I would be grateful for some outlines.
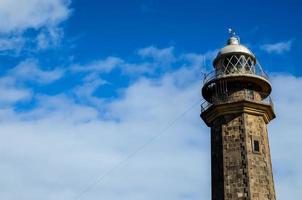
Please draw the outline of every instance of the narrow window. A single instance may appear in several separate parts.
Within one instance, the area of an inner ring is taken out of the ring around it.
[[[254,140],[253,143],[253,149],[255,153],[259,153],[260,151],[260,147],[259,140]]]

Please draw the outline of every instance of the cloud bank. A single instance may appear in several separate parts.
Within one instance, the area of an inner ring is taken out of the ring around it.
[[[118,97],[108,102],[95,92],[101,90],[103,84],[112,84],[104,79],[103,74],[110,73],[117,69],[109,56],[97,65],[80,66],[79,70],[72,71],[74,76],[84,73],[83,81],[69,90],[55,95],[44,94],[36,91],[28,85],[23,85],[20,92],[17,88],[18,84],[33,80],[25,74],[33,74],[37,83],[50,85],[67,75],[56,70],[44,71],[36,62],[30,61],[22,62],[3,77],[14,81],[3,80],[3,93],[15,89],[20,96],[11,95],[10,104],[2,104],[0,111],[0,153],[3,160],[0,166],[2,177],[0,184],[5,186],[0,195],[7,199],[25,199],[74,200],[86,186],[113,167],[118,166],[114,171],[83,194],[80,199],[97,199],[102,198],[110,200],[125,198],[134,200],[139,199],[210,199],[210,132],[199,117],[200,107],[196,102],[201,101],[200,96],[201,82],[199,72],[203,70],[203,55],[190,53],[180,55],[173,54],[176,60],[180,60],[174,70],[169,70],[156,77],[141,74],[125,88],[121,89]],[[294,199],[299,197],[300,180],[302,176],[300,172],[301,162],[296,159],[302,152],[299,147],[299,112],[301,95],[295,91],[302,86],[301,78],[290,75],[275,75],[271,78],[274,90],[273,95],[277,117],[270,126],[270,139],[278,199]],[[192,105],[195,105],[163,135],[122,165],[118,164],[143,144],[162,130]],[[24,112],[16,111],[16,101],[28,101],[31,97],[36,105]],[[82,99],[90,99],[90,103],[77,100],[76,96]],[[115,58],[123,63],[128,63],[124,58]],[[139,66],[147,61],[143,60],[135,65]],[[151,66],[158,61],[148,61]],[[127,76],[122,71],[120,76]]]

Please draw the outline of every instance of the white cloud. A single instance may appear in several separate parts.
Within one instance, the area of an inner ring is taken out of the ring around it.
[[[71,1],[69,0],[0,0],[0,19],[1,17],[0,26],[0,44],[1,40],[5,45],[1,47],[0,51],[14,50],[18,53],[22,47],[26,44],[37,46],[37,49],[44,49],[48,47],[57,45],[63,36],[63,32],[59,25],[68,18],[71,12],[69,8]],[[31,29],[37,31],[31,36],[25,36],[24,32]]]
[[[175,61],[174,51],[174,47],[170,47],[161,49],[153,46],[148,46],[150,47],[143,48],[138,50],[138,55],[142,56],[144,58],[151,58],[155,60],[156,62],[161,63],[171,63]]]
[[[153,74],[155,69],[154,64],[149,62],[135,63],[130,63],[124,62],[123,65],[120,66],[120,69],[124,74],[133,75],[149,74]]]
[[[104,103],[102,99],[99,98],[94,95],[95,91],[101,86],[106,84],[110,84],[108,82],[100,78],[98,74],[96,73],[91,73],[84,78],[83,83],[75,88],[73,92],[77,97],[80,102],[85,102],[94,106],[99,107]]]
[[[36,98],[37,108],[33,109],[28,112],[24,112],[19,114],[15,117],[27,121],[42,121],[48,123],[58,123],[63,122],[76,124],[78,123],[80,124],[84,122],[87,122],[98,119],[98,111],[91,107],[77,103],[71,97],[66,94],[62,94],[51,96],[39,94],[34,98]]]
[[[148,47],[137,50],[139,55],[144,58],[152,58],[152,61],[144,61],[140,63],[133,63],[125,61],[121,58],[115,57],[110,56],[104,59],[102,59],[83,65],[77,65],[71,66],[71,71],[76,72],[85,72],[110,73],[113,69],[118,69],[125,74],[130,74],[134,75],[141,74],[152,74],[157,69],[164,67],[170,66],[171,63],[176,61],[176,58],[173,52],[174,48],[172,47],[160,49],[153,46]]]
[[[120,70],[123,74],[132,75],[153,74],[157,71],[164,71],[171,66],[172,63],[179,61],[180,66],[182,65],[183,61],[187,61],[186,67],[193,68],[196,70],[201,70],[205,71],[208,70],[208,65],[212,65],[207,62],[211,59],[217,54],[217,50],[209,51],[203,54],[197,54],[191,53],[185,54],[175,55],[174,51],[174,47],[164,48],[160,49],[153,46],[149,46],[138,50],[138,54],[144,59],[140,62],[132,63],[118,57],[114,57],[110,56],[104,59],[97,60],[87,64],[82,65],[76,64],[70,67],[71,71],[79,73],[97,73],[102,74],[109,73],[116,69]],[[152,60],[143,60],[148,58],[152,58]]]
[[[284,41],[276,43],[266,44],[261,45],[260,48],[261,49],[269,53],[275,53],[279,54],[284,53],[290,51],[292,44],[293,41],[291,40],[287,41]]]
[[[0,79],[0,108],[7,109],[7,106],[20,102],[31,100],[34,94],[33,89],[28,88],[24,82],[29,81],[41,84],[48,84],[53,82],[59,79],[63,76],[63,71],[58,69],[52,70],[42,70],[38,64],[37,61],[28,59],[20,63],[15,67],[8,71],[3,73],[2,77]]]
[[[72,200],[85,186],[119,162],[154,135],[158,134],[177,116],[199,99],[199,82],[191,81],[181,87],[175,86],[173,76],[168,74],[159,80],[140,79],[125,90],[120,98],[108,103],[103,104],[104,108],[100,113],[96,108],[87,106],[73,100],[71,96],[61,95],[52,97],[46,96],[39,96],[37,100],[38,107],[27,113],[14,113],[15,117],[6,118],[2,116],[0,130],[0,153],[4,159],[0,167],[5,173],[0,181],[0,185],[5,185],[5,191],[0,195],[13,200],[18,199],[21,194],[23,200],[47,199],[57,199]],[[208,142],[209,134],[200,126],[199,111],[199,106],[195,105],[194,109],[157,141],[98,184],[85,195],[83,199],[115,199],[126,198],[134,200],[139,199],[182,199],[186,196],[191,196],[195,199],[202,197],[209,198],[209,153],[199,150],[206,148],[201,145],[209,146]],[[9,146],[7,143],[2,145],[3,141],[10,141]],[[18,192],[14,192],[17,187]]]
[[[109,57],[95,61],[92,62],[87,64],[82,65],[76,64],[71,66],[70,69],[72,72],[79,73],[89,73],[96,74],[94,73],[103,74],[110,73],[114,70],[116,69],[120,70],[123,74],[132,75],[148,74],[152,74],[153,73],[155,68],[154,63],[150,62],[134,63],[129,63],[122,59],[117,57],[113,57],[109,56]]]
[[[61,42],[64,33],[62,29],[57,27],[53,27],[42,31],[38,34],[36,39],[37,41],[37,47],[39,50],[44,49],[46,49],[52,46],[56,46]]]
[[[75,72],[93,72],[104,73],[108,73],[112,71],[112,70],[116,68],[124,62],[122,59],[115,57],[107,57],[106,59],[102,60],[95,61],[91,63],[84,65],[75,65],[71,67],[71,70]]]
[[[18,54],[24,46],[26,42],[26,39],[22,37],[18,36],[17,37],[5,38],[0,38],[0,52],[3,51],[16,51]]]
[[[5,107],[8,105],[13,104],[18,102],[30,100],[32,96],[32,91],[29,89],[21,87],[16,86],[16,82],[13,78],[9,77],[4,77],[0,78],[0,106],[2,107],[4,106]]]
[[[0,32],[5,33],[9,33],[22,32],[30,28],[35,29],[46,27],[51,27],[56,26],[63,21],[69,17],[70,11],[68,8],[70,1],[68,0],[0,0],[0,18],[2,19],[0,23]]]
[[[190,66],[197,69],[201,72],[205,73],[213,70],[212,61],[217,55],[218,51],[217,49],[215,50],[208,51],[203,54],[199,54],[191,53],[185,54],[182,56],[184,60],[185,60],[190,62]]]
[[[273,162],[274,173],[275,171],[274,177],[276,181],[276,189],[278,199],[298,199],[300,195],[298,191],[302,186],[301,180],[302,176],[301,170],[302,166],[302,161],[299,159],[302,153],[301,144],[301,128],[300,126],[302,122],[300,114],[302,111],[302,105],[301,107],[302,97],[301,91],[302,85],[302,77],[297,77],[290,75],[276,75],[272,77],[274,103],[277,116],[275,120],[273,120],[270,126],[270,138]]]
[[[47,84],[55,81],[59,79],[63,76],[63,71],[59,69],[51,70],[42,70],[38,64],[36,60],[29,59],[22,62],[17,65],[16,67],[9,71],[9,76],[11,76],[18,80],[19,82],[22,81],[32,81],[43,84]]]

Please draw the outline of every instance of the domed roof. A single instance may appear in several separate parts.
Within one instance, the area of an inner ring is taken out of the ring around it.
[[[228,41],[226,46],[225,46],[221,49],[220,50],[217,55],[215,59],[214,60],[213,64],[215,65],[218,60],[223,57],[227,55],[236,54],[244,54],[250,56],[256,63],[256,59],[255,56],[248,48],[243,45],[240,44],[238,37],[234,36],[231,36]]]

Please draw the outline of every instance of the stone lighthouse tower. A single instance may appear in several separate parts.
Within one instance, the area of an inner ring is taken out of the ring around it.
[[[211,129],[211,138],[212,200],[276,200],[275,194],[271,160],[268,136],[267,125],[275,116],[272,102],[269,96],[271,92],[271,85],[268,78],[261,67],[253,53],[247,48],[240,44],[239,37],[232,32],[226,46],[221,49],[213,62],[214,68],[213,72],[205,76],[202,94],[206,101],[202,104],[201,117],[204,121]]]

